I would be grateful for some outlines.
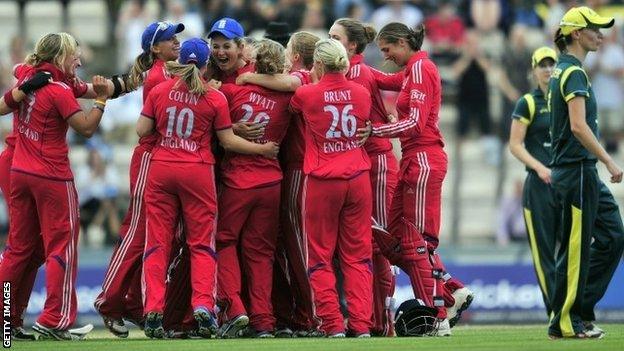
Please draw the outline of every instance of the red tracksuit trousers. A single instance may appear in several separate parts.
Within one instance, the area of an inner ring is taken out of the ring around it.
[[[144,311],[163,313],[165,305],[166,279],[179,216],[182,213],[186,230],[186,240],[189,249],[192,293],[191,302],[193,309],[204,308],[210,311],[214,311],[214,298],[216,275],[215,229],[217,210],[213,166],[201,163],[177,163],[154,161],[151,166],[147,181],[145,198],[147,231],[145,249],[143,259],[143,277],[146,289]]]
[[[340,309],[336,287],[336,279],[332,263],[335,253],[345,280],[343,286],[349,315],[348,326],[349,331],[355,334],[369,333],[372,325],[372,237],[370,217],[372,210],[372,196],[369,173],[366,171],[350,179],[321,179],[310,176],[306,177],[304,188],[302,215],[304,223],[304,236],[307,242],[308,254],[307,265],[313,296],[315,316],[321,319],[320,329],[329,335],[345,331],[344,322]]]
[[[249,315],[250,325],[257,331],[273,331],[275,324],[271,300],[273,267],[279,221],[280,195],[280,183],[268,186],[248,189],[237,189],[223,186],[219,195],[219,206],[220,212],[217,235],[218,271],[218,301],[223,319],[228,320],[242,314]],[[242,291],[244,279],[246,291]],[[245,296],[248,303],[242,302]]]
[[[31,289],[23,280],[38,261],[39,247],[42,241],[45,252],[46,276],[46,288],[47,294],[44,309],[37,321],[44,326],[61,330],[68,329],[75,321],[77,310],[75,286],[77,259],[77,246],[79,231],[78,201],[73,181],[58,181],[19,172],[12,171],[10,180],[11,188],[9,204],[9,213],[11,221],[9,236],[9,245],[4,251],[0,265],[0,280],[9,281],[16,287]],[[11,307],[16,308],[21,298]]]

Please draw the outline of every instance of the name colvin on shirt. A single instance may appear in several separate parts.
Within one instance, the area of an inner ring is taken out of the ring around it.
[[[168,96],[170,100],[187,104],[191,104],[196,105],[198,104],[199,96],[199,95],[189,93],[175,90],[171,90]]]

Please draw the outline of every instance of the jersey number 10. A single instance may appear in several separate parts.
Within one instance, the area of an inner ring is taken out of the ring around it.
[[[166,137],[173,137],[173,131],[175,124],[175,130],[178,137],[183,139],[187,139],[191,136],[193,127],[194,115],[193,111],[190,108],[186,107],[181,110],[180,111],[176,118],[177,107],[172,106],[166,109],[166,111],[168,114],[168,120],[166,133]],[[183,129],[185,122],[186,122],[186,127],[183,131]]]
[[[343,107],[341,113],[337,106],[331,105],[326,105],[323,111],[332,113],[332,121],[330,126],[326,133],[326,138],[329,139],[341,138],[342,135],[341,132],[348,138],[352,137],[355,133],[357,128],[357,121],[355,116],[349,114],[353,108],[353,104],[349,104]],[[338,131],[337,129],[340,121],[340,128]]]

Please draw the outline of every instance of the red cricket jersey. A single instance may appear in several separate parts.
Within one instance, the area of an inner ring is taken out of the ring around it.
[[[305,123],[305,153],[303,169],[305,174],[321,178],[332,178],[349,179],[371,167],[369,158],[363,148],[358,146],[357,129],[365,127],[365,123],[369,118],[371,106],[371,100],[369,92],[359,84],[347,80],[342,73],[326,73],[317,84],[303,86],[297,89],[291,101],[291,107],[293,111],[302,115]]]
[[[292,118],[285,137],[279,151],[283,154],[282,158],[285,162],[285,164],[288,169],[302,169],[305,150],[304,129],[305,125],[300,117]],[[304,70],[296,70],[298,71],[291,72],[290,75],[296,77],[300,80],[302,86],[307,84],[311,84],[312,80],[310,71]]]
[[[157,58],[150,69],[146,73],[143,86],[143,103],[145,104],[151,90],[161,83],[172,78],[167,71],[165,66],[166,62]],[[151,135],[139,138],[139,144],[149,148],[149,147],[154,145],[157,141],[157,137],[156,133]]]
[[[57,81],[61,81],[71,87],[73,93],[76,98],[83,96],[88,91],[88,85],[76,77],[72,79],[66,78],[64,73],[51,64],[46,62],[45,62],[36,67],[25,64],[17,64],[14,68],[13,74],[18,81],[14,87],[19,86],[24,81],[29,79],[36,73],[40,71],[47,71],[53,73],[53,80]],[[10,134],[8,134],[5,140],[8,148],[14,148],[16,140],[16,136],[15,132],[17,125],[19,115],[19,111],[14,111],[13,130]]]
[[[350,59],[350,68],[346,75],[347,79],[360,84],[368,90],[371,96],[372,100],[370,119],[372,123],[387,123],[387,112],[385,108],[377,82],[370,68],[363,61],[363,55],[357,54]],[[364,146],[369,156],[380,154],[392,150],[392,144],[388,138],[370,137],[367,141]]]
[[[17,171],[56,180],[72,180],[73,176],[68,157],[68,147],[66,141],[66,135],[68,127],[67,119],[82,109],[76,100],[72,87],[56,79],[64,79],[64,73],[53,65],[47,64],[36,67],[36,71],[45,66],[46,71],[51,72],[55,81],[31,93],[20,103],[20,107],[14,119],[14,129],[16,136],[15,152],[11,169]],[[31,76],[35,70],[31,68],[16,73],[25,75],[17,76],[19,84]]]
[[[249,61],[246,65],[238,69],[234,72],[230,74],[221,73],[220,77],[223,84],[235,84],[236,80],[236,78],[240,75],[244,73],[251,72],[251,73],[255,72],[255,64],[250,62]]]
[[[211,142],[214,131],[230,128],[231,124],[227,102],[223,94],[217,90],[209,88],[206,94],[202,95],[190,93],[185,83],[176,77],[160,84],[153,89],[145,102],[141,115],[155,120],[155,137],[157,141],[152,151],[152,160],[175,162],[188,162],[214,164],[215,160],[211,148]]]
[[[403,157],[413,156],[416,152],[428,147],[443,147],[444,143],[439,128],[439,111],[441,103],[441,80],[436,66],[428,57],[427,53],[423,51],[418,51],[409,59],[404,72],[404,77],[398,97],[396,106],[400,121],[390,124],[373,123],[373,135],[383,137],[400,137],[402,147]],[[396,77],[389,76],[385,78],[389,81],[394,80],[396,88]]]
[[[240,122],[252,122],[265,124],[265,133],[263,138],[252,142],[261,143],[271,142],[281,143],[286,133],[290,118],[289,105],[292,94],[270,90],[256,85],[250,85],[238,86],[234,84],[224,84],[221,88],[229,103],[231,119],[233,123]],[[240,189],[245,189],[269,185],[277,183],[283,178],[281,169],[278,160],[272,160],[259,155],[249,155],[227,152],[221,164],[222,180],[229,187]]]

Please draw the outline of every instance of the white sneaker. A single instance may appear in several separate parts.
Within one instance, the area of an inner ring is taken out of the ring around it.
[[[326,336],[329,338],[345,338],[346,336],[346,334],[342,332],[340,332]]]
[[[470,305],[474,298],[474,293],[466,287],[458,289],[452,293],[455,300],[455,302],[453,306],[447,308],[447,317],[451,328],[454,327],[461,317],[462,312],[466,310]]]
[[[440,337],[444,337],[451,336],[451,329],[448,318],[443,320],[438,320],[438,329],[436,334],[435,335]]]

